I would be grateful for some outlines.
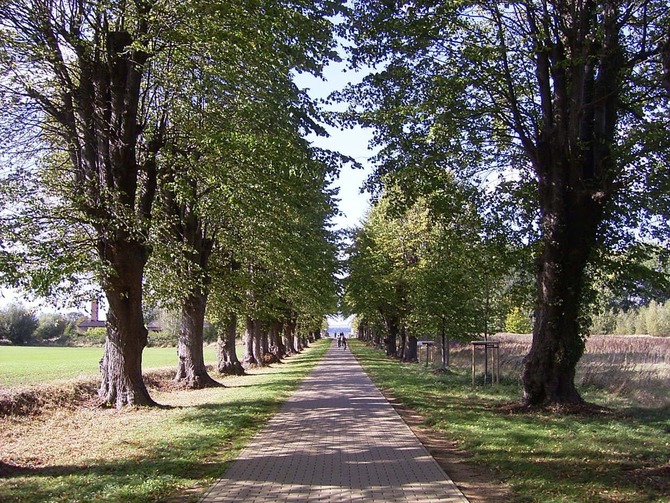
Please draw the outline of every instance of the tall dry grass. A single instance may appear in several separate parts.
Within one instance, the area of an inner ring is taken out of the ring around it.
[[[601,389],[623,398],[630,399],[642,406],[651,407],[661,407],[670,405],[670,338],[646,336],[593,335],[587,339],[586,352],[578,364],[576,382],[583,387]],[[493,338],[500,341],[500,373],[503,378],[518,378],[522,372],[523,359],[530,349],[531,335],[510,334],[500,333]],[[466,369],[471,367],[472,349],[468,342],[453,343],[451,355],[452,365]],[[439,358],[439,351],[434,351],[435,358]],[[481,355],[477,353],[477,358],[482,359]]]

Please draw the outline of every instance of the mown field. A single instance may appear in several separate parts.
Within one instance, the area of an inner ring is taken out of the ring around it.
[[[218,379],[225,387],[191,391],[179,390],[170,385],[171,372],[166,372],[162,381],[159,374],[149,382],[152,397],[166,407],[130,409],[121,411],[100,408],[93,405],[72,407],[64,404],[46,402],[40,414],[0,416],[0,502],[87,502],[92,501],[125,502],[196,501],[238,454],[245,444],[267,421],[325,353],[331,341],[319,341],[299,355],[286,359],[285,363],[253,371],[247,376]],[[174,349],[155,352],[156,365],[173,362]],[[75,348],[67,348],[71,355],[86,355]],[[96,363],[102,349],[97,348]],[[97,378],[91,382],[95,388]]]
[[[76,379],[85,379],[99,376],[99,362],[103,355],[103,347],[75,347],[11,346],[0,346],[0,387],[11,388]],[[143,369],[148,370],[176,366],[177,357],[175,348],[147,347],[143,353]],[[205,351],[205,358],[206,364],[214,364],[216,360],[215,346],[206,346]]]
[[[603,372],[616,379],[615,369],[618,364],[622,372],[617,378],[628,383],[617,393],[600,384],[594,385],[587,380],[581,389],[585,398],[598,406],[566,411],[527,410],[517,406],[521,391],[516,367],[516,355],[525,341],[510,336],[511,343],[501,355],[503,376],[498,386],[472,386],[470,370],[471,354],[467,345],[454,351],[451,372],[439,373],[430,365],[403,364],[357,341],[352,341],[351,348],[377,385],[396,401],[418,412],[424,419],[424,423],[444,437],[455,441],[457,450],[463,450],[471,463],[488,468],[497,479],[505,481],[511,486],[514,501],[551,503],[598,502],[668,502],[670,493],[670,404],[664,402],[667,390],[647,390],[662,399],[653,406],[642,407],[636,397],[648,376],[643,375],[641,381],[632,384],[628,367],[646,358],[631,350],[624,365],[613,355],[611,364],[605,365],[602,355],[595,359],[595,365],[580,368],[581,377]],[[666,362],[663,373],[670,368]]]

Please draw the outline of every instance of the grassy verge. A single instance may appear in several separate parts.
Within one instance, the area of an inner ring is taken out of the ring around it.
[[[459,446],[472,454],[471,461],[491,468],[511,485],[518,501],[531,502],[613,502],[666,501],[670,492],[670,411],[667,407],[660,409],[637,409],[625,408],[581,415],[544,412],[516,412],[504,405],[519,399],[522,392],[515,380],[504,380],[499,386],[471,388],[469,372],[464,371],[438,376],[422,365],[403,364],[384,356],[382,352],[367,347],[356,341],[351,341],[352,350],[375,383],[385,392],[422,415],[429,426],[458,442]],[[612,404],[608,396],[596,390],[586,395],[588,400],[603,404]]]
[[[61,381],[94,377],[99,377],[99,362],[103,354],[103,347],[54,347],[32,346],[0,346],[0,387],[12,388]],[[150,347],[143,350],[143,369],[148,370],[169,367],[176,367],[177,358],[175,348]],[[206,346],[205,351],[205,364],[214,364],[216,360],[216,350],[214,346]]]
[[[204,489],[223,473],[227,464],[236,457],[242,447],[264,424],[323,356],[331,341],[326,340],[313,344],[311,348],[279,365],[256,371],[247,376],[222,379],[226,387],[193,391],[152,392],[152,397],[169,408],[135,409],[123,411],[92,409],[64,410],[32,417],[7,417],[0,420],[0,502],[108,501],[129,502],[164,501],[193,487]],[[196,501],[201,493],[197,489],[188,497],[179,501]]]

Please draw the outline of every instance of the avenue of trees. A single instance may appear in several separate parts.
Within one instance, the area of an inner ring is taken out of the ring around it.
[[[304,138],[311,133],[322,134],[320,109],[291,79],[299,71],[320,76],[326,63],[337,59],[335,30],[345,43],[351,66],[370,73],[361,81],[330,98],[350,105],[338,120],[371,128],[377,153],[368,186],[378,199],[362,227],[351,234],[343,308],[358,315],[360,331],[378,336],[389,354],[413,361],[418,335],[439,334],[443,341],[466,334],[491,334],[510,313],[534,311],[533,341],[522,376],[526,405],[581,403],[573,378],[593,315],[667,299],[667,253],[670,204],[670,6],[666,0],[373,1],[285,0],[268,1],[68,0],[0,1],[0,203],[0,280],[47,296],[57,292],[93,296],[83,285],[99,285],[110,306],[100,396],[110,406],[154,404],[142,381],[141,362],[148,335],[143,314],[148,303],[180,313],[177,378],[192,387],[213,385],[201,359],[204,315],[219,326],[219,370],[230,372],[302,349],[305,335],[319,331],[325,314],[336,311],[337,238],[328,224],[336,209],[329,185],[347,159],[312,146]],[[239,363],[233,349],[236,327],[244,327],[245,357]]]
[[[148,341],[143,312],[147,298],[181,312],[177,378],[194,387],[212,385],[202,359],[202,334],[205,312],[224,324],[242,315],[255,327],[252,338],[264,341],[263,331],[276,324],[292,338],[289,350],[300,350],[304,334],[320,330],[324,315],[337,309],[334,276],[337,267],[335,237],[328,222],[335,210],[329,185],[344,160],[314,148],[302,138],[310,132],[322,133],[317,106],[291,81],[295,71],[320,75],[324,65],[335,57],[331,18],[341,10],[338,2],[290,0],[274,2],[132,0],[128,1],[52,0],[0,2],[0,50],[2,197],[0,257],[3,283],[21,285],[41,295],[69,293],[94,296],[97,291],[81,291],[84,285],[99,285],[109,305],[100,398],[111,406],[154,405],[142,380],[142,352]]]
[[[375,145],[379,148],[371,184],[387,197],[400,189],[404,198],[413,201],[442,185],[441,173],[452,173],[454,178],[492,197],[487,209],[493,216],[502,211],[499,200],[517,211],[498,222],[514,231],[528,231],[523,241],[533,247],[535,266],[533,343],[523,371],[524,401],[528,406],[582,402],[574,383],[575,367],[583,353],[593,286],[600,280],[628,274],[627,264],[616,259],[668,244],[670,124],[670,5],[665,0],[597,1],[555,0],[522,0],[514,2],[467,1],[371,2],[355,1],[347,34],[351,42],[350,56],[354,67],[375,69],[362,81],[339,95],[351,107],[343,120],[373,128]],[[421,306],[410,298],[405,287],[413,254],[396,259],[396,277],[381,286],[388,287],[376,308],[391,330],[398,312],[407,317]],[[357,268],[389,266],[376,256],[358,253],[368,248],[371,231],[365,228],[357,236],[351,263],[352,292]],[[494,242],[483,231],[471,244]],[[471,288],[467,277],[448,288]],[[375,208],[366,225],[376,227],[376,221]],[[496,198],[496,188],[513,198]],[[483,261],[494,268],[495,260]]]

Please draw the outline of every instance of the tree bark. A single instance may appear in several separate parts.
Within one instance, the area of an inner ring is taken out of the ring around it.
[[[157,405],[149,395],[142,376],[142,353],[147,344],[148,332],[144,324],[142,308],[142,277],[148,253],[141,244],[124,239],[119,242],[105,242],[103,248],[106,259],[116,274],[108,278],[103,285],[109,305],[107,320],[107,337],[100,366],[102,377],[98,395],[104,404],[117,407],[132,406]]]
[[[285,322],[282,337],[286,352],[287,355],[292,355],[297,353],[294,347],[294,333],[296,329],[296,324],[290,320]]]
[[[221,385],[208,374],[204,361],[203,344],[203,332],[207,297],[205,293],[201,292],[189,295],[183,300],[181,320],[177,349],[178,360],[175,381],[184,383],[188,388],[197,389]]]
[[[446,323],[444,318],[442,318],[441,329],[441,353],[442,369],[446,369],[450,364],[450,338],[446,331],[445,324]]]
[[[397,356],[401,361],[406,361],[407,341],[407,333],[404,324],[400,328],[400,350]]]
[[[580,318],[586,266],[591,252],[596,241],[598,224],[601,218],[602,208],[587,193],[567,188],[561,197],[554,194],[557,186],[553,185],[542,199],[545,216],[543,220],[544,233],[538,271],[538,298],[531,350],[526,357],[522,378],[524,386],[524,401],[530,405],[575,404],[583,401],[574,384],[576,366],[584,352],[585,340],[580,328]]]
[[[388,332],[387,336],[384,340],[386,352],[387,356],[397,357],[397,349],[398,325],[398,321],[397,317],[391,316],[387,316],[384,318],[386,323]]]
[[[303,348],[301,335],[297,329],[293,329],[293,350],[296,354],[301,352]]]
[[[256,360],[256,365],[261,366],[265,365],[264,359],[263,340],[264,336],[263,323],[259,320],[253,320],[252,325],[252,349],[255,362]]]
[[[418,355],[417,338],[413,335],[409,334],[406,338],[407,343],[407,347],[405,351],[403,361],[408,362],[418,362]]]
[[[246,316],[246,327],[243,338],[244,352],[242,363],[242,366],[246,369],[260,365],[254,354],[254,343],[255,321],[250,316]]]
[[[231,375],[244,375],[245,371],[237,357],[236,350],[236,338],[237,316],[232,313],[230,317],[225,323],[223,333],[219,333],[217,340],[217,370],[220,374]]]
[[[285,347],[281,336],[282,326],[281,322],[274,320],[270,325],[270,329],[269,333],[270,339],[270,345],[269,350],[279,362],[284,357],[285,353]]]

